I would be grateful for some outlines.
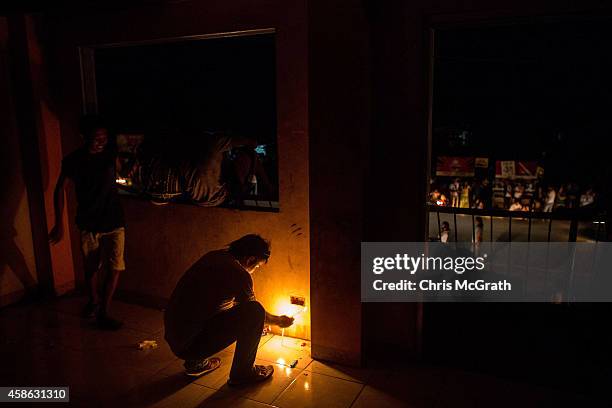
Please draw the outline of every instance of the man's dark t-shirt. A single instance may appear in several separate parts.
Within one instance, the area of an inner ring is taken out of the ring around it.
[[[106,151],[92,155],[85,148],[81,148],[65,157],[62,162],[62,172],[74,182],[78,205],[76,219],[77,226],[82,230],[92,232],[108,232],[124,226],[124,217],[116,187],[115,154]]]
[[[186,273],[182,276],[172,294],[165,313],[165,337],[174,352],[179,353],[189,345],[193,338],[205,329],[207,320],[219,313],[229,310],[238,303],[255,300],[252,277],[235,259],[227,250],[218,250],[207,253],[188,269]]]

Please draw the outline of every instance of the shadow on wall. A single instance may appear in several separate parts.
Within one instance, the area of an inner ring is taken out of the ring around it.
[[[33,275],[34,263],[27,194],[21,170],[20,150],[18,136],[13,125],[11,105],[9,95],[9,81],[8,64],[5,43],[0,42],[0,95],[4,95],[0,102],[0,134],[7,135],[4,146],[0,151],[0,184],[2,191],[0,203],[0,306],[15,300],[22,290],[27,292],[33,289],[37,283]],[[4,34],[6,29],[6,20],[0,22],[0,35]],[[23,251],[27,253],[26,258]]]

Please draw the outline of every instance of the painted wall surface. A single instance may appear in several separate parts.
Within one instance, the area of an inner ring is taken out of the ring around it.
[[[0,133],[3,137],[3,143],[0,152],[0,183],[3,191],[0,195],[0,307],[18,300],[27,289],[33,288],[36,284],[37,279],[30,220],[28,195],[23,175],[20,143],[18,134],[15,127],[13,107],[10,95],[8,54],[7,50],[8,38],[8,27],[6,18],[0,16]]]
[[[363,238],[364,214],[363,197],[370,188],[363,183],[368,170],[367,143],[370,127],[370,106],[369,33],[364,2],[354,0],[328,1],[311,0],[309,4],[309,88],[310,162],[311,269],[313,358],[359,366],[362,355],[362,307],[360,299],[360,243]]]
[[[47,62],[45,57],[49,44],[45,42],[44,33],[40,31],[45,28],[36,16],[28,15],[25,19],[25,33],[27,38],[30,74],[32,85],[33,108],[36,116],[36,127],[38,139],[38,156],[40,160],[40,176],[43,198],[44,218],[48,231],[55,225],[55,212],[53,204],[53,196],[55,185],[61,170],[62,147],[60,135],[60,126],[57,112],[49,93]],[[75,275],[72,254],[71,237],[66,232],[63,240],[56,244],[49,247],[51,269],[53,274],[53,289],[56,295],[61,295],[75,288]],[[61,219],[64,226],[64,231],[68,232],[68,213],[65,206]]]
[[[193,2],[142,7],[115,12],[88,14],[79,13],[50,15],[49,22],[55,45],[52,70],[58,90],[50,91],[61,99],[60,120],[64,153],[78,147],[79,139],[76,125],[81,107],[80,78],[77,46],[168,38],[183,36],[268,28],[276,28],[277,66],[277,131],[279,155],[280,213],[270,213],[177,205],[158,207],[146,201],[126,198],[123,203],[127,218],[126,243],[127,269],[121,279],[119,289],[135,297],[167,299],[181,275],[193,262],[209,250],[218,249],[246,233],[258,233],[272,241],[272,256],[268,264],[254,274],[256,295],[271,313],[281,313],[289,302],[289,294],[305,295],[310,303],[309,273],[310,265],[309,256],[307,82],[306,6],[304,1],[225,2],[209,1],[204,4]],[[299,322],[285,334],[310,338],[309,312],[300,316]],[[77,231],[72,226],[72,237],[78,240]],[[80,266],[79,256],[75,254],[75,265]],[[74,201],[69,208],[74,215]]]

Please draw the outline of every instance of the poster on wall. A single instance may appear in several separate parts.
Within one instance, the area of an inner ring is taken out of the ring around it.
[[[458,157],[440,156],[437,158],[436,171],[436,176],[465,177],[473,177],[474,175],[475,162],[473,157]]]
[[[496,172],[495,174],[496,178],[519,179],[536,179],[539,172],[543,173],[543,169],[537,165],[536,161],[515,160],[517,161],[496,161]]]
[[[489,164],[489,159],[485,157],[479,157],[475,158],[475,167],[478,168],[488,168]]]

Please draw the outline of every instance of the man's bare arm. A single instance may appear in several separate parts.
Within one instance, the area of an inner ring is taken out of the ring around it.
[[[64,206],[64,190],[66,179],[63,171],[58,178],[54,191],[53,200],[54,203],[55,223],[49,234],[49,242],[54,244],[60,241],[63,237],[63,228],[62,217]]]
[[[288,327],[292,325],[294,321],[294,318],[285,315],[281,316],[273,315],[266,311],[265,319],[265,323],[268,324],[279,326],[279,327],[284,328]]]

